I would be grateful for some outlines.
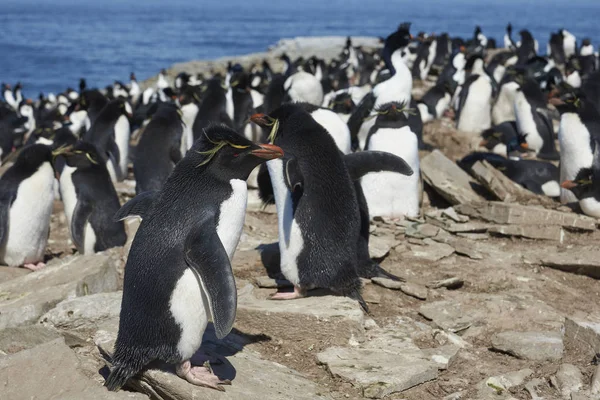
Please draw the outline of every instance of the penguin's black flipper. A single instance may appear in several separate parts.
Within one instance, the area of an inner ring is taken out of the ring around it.
[[[236,316],[237,300],[237,294],[235,282],[229,258],[218,236],[216,231],[207,231],[206,227],[207,221],[200,221],[187,237],[184,250],[185,260],[197,274],[202,288],[208,299],[211,314],[217,338],[222,339],[231,331]]]
[[[301,171],[299,167],[297,159],[295,157],[291,157],[285,160],[285,164],[286,184],[289,190],[293,193],[298,190],[302,190],[304,183],[304,179]]]
[[[119,148],[114,140],[110,140],[107,151],[109,160],[112,162],[118,182],[126,178],[122,176],[122,172],[120,166],[120,157],[121,157]]]
[[[9,210],[11,205],[16,198],[16,191],[12,190],[10,191],[0,192],[0,246],[4,244],[8,234]]]
[[[83,253],[85,242],[85,226],[91,214],[93,209],[92,204],[86,201],[78,200],[71,219],[71,234],[73,242],[80,253]]]
[[[119,210],[113,217],[114,221],[117,222],[125,219],[129,217],[137,216],[143,219],[152,205],[157,196],[158,191],[148,191],[141,193],[123,205]]]
[[[352,143],[352,149],[355,150],[358,148],[358,135],[360,128],[365,120],[371,112],[375,104],[375,97],[372,91],[365,95],[361,101],[355,109],[349,119],[347,123],[350,131]]]
[[[410,166],[401,158],[388,152],[380,151],[367,151],[363,152],[351,153],[344,156],[344,160],[352,180],[357,180],[359,179],[368,173],[372,172],[387,171],[400,173],[409,176],[413,174],[414,172]]]

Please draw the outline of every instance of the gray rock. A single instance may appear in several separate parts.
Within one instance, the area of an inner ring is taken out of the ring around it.
[[[461,205],[456,207],[457,212],[467,215],[471,217],[475,217],[499,224],[514,225],[537,225],[560,226],[567,228],[589,231],[596,230],[597,221],[593,218],[572,213],[568,213],[546,209],[541,207],[533,206],[526,206],[518,204],[510,204],[499,202],[486,202],[476,206],[470,205]]]
[[[584,251],[578,250],[577,251],[573,250],[559,253],[554,253],[550,255],[543,257],[540,262],[543,265],[555,269],[577,274],[589,276],[596,279],[600,279],[600,251],[594,250],[592,249]]]
[[[238,307],[236,321],[236,325],[259,332],[264,332],[283,340],[297,340],[298,336],[312,337],[316,340],[327,338],[328,342],[333,338],[334,344],[346,344],[350,338],[361,341],[364,339],[364,314],[357,301],[342,296],[313,296],[287,301],[277,301],[257,298],[255,288],[250,284],[238,287]],[[264,331],[267,326],[268,332]]]
[[[465,282],[461,279],[457,277],[452,277],[447,279],[436,281],[431,282],[425,286],[434,289],[444,288],[451,289],[457,289],[463,286]]]
[[[438,373],[438,369],[436,363],[408,354],[393,354],[379,350],[363,349],[354,349],[338,347],[332,347],[316,355],[319,363],[326,365],[332,375],[351,382],[362,389],[364,398],[382,398],[392,393],[400,392],[427,381],[435,379]]]
[[[591,394],[596,395],[600,394],[600,365],[598,365],[595,370],[592,377],[590,385],[590,390]]]
[[[72,256],[62,259],[54,259],[42,270],[11,280],[0,285],[0,329],[33,323],[38,320],[40,316],[51,309],[62,300],[90,294],[114,291],[118,289],[118,275],[114,261],[108,253],[102,253],[88,256]]]
[[[585,343],[593,353],[600,353],[600,316],[594,319],[582,319],[574,317],[567,317],[564,324],[565,332],[565,337],[575,341]]]
[[[61,338],[61,335],[57,332],[48,328],[36,325],[31,326],[7,328],[1,331],[0,332],[0,354],[12,354]]]
[[[383,287],[395,290],[400,290],[405,294],[416,298],[422,300],[426,300],[428,295],[427,288],[421,285],[415,283],[407,282],[396,281],[389,279],[385,278],[375,277],[371,281]]]
[[[534,239],[559,241],[558,242],[562,243],[564,239],[564,232],[561,226],[532,225],[525,225],[521,226],[517,225],[501,225],[488,228],[489,233],[505,236],[513,236]]]
[[[492,347],[496,350],[507,353],[519,358],[537,361],[556,361],[562,359],[563,349],[563,342],[562,335],[558,332],[520,332],[509,331],[496,334],[492,338]]]
[[[381,236],[377,236],[371,235],[369,239],[369,253],[372,258],[379,259],[386,257],[389,253],[391,249],[397,245],[397,240],[393,237]]]
[[[508,330],[521,330],[532,329],[558,331],[563,327],[564,317],[551,307],[539,300],[517,293],[495,294],[471,293],[461,293],[459,297],[451,300],[445,300],[427,303],[419,307],[419,313],[428,319],[433,321],[437,326],[447,331],[454,332],[465,331],[460,334],[465,340],[472,336],[479,336],[486,333]]]
[[[440,260],[453,254],[455,250],[452,246],[443,243],[439,243],[429,238],[424,240],[425,246],[413,245],[411,247],[413,257],[414,256],[426,260],[435,262]]]
[[[508,389],[523,384],[527,378],[533,374],[532,369],[523,369],[525,370],[515,371],[496,376],[491,377],[484,380],[477,385],[478,391],[478,400],[496,399],[509,400],[515,399],[508,393]]]
[[[406,229],[405,236],[412,237],[420,239],[428,238],[436,236],[440,230],[440,228],[431,224],[426,223],[424,224],[416,224]]]
[[[465,172],[438,150],[434,151],[422,159],[420,166],[425,181],[438,193],[453,205],[456,204],[480,202],[484,199],[474,192],[471,186],[475,181]]]
[[[563,398],[568,399],[571,397],[571,394],[580,391],[583,386],[583,377],[581,371],[575,366],[571,364],[562,364],[556,373],[556,380],[562,396]]]
[[[278,279],[274,279],[267,276],[262,276],[254,279],[256,285],[260,288],[286,288],[293,287],[293,284],[287,280]]]
[[[456,356],[461,347],[453,344],[449,344],[435,348],[423,349],[423,352],[429,359],[437,364],[440,370],[446,370],[452,362]]]
[[[152,398],[170,399],[174,400],[193,399],[218,400],[227,399],[270,400],[277,400],[286,398],[303,400],[318,399],[329,399],[329,397],[321,394],[326,391],[297,372],[280,364],[262,359],[260,355],[244,348],[248,341],[233,333],[222,340],[217,340],[209,326],[203,340],[202,349],[218,354],[228,354],[224,363],[211,365],[215,374],[223,379],[229,379],[233,382],[231,386],[225,386],[225,392],[218,391],[193,385],[182,379],[173,373],[157,369],[151,369],[144,372],[140,379],[136,378],[130,379],[129,384]],[[95,338],[95,343],[103,353],[111,353],[116,336],[116,332],[105,332],[99,331]]]
[[[460,223],[464,223],[469,221],[469,217],[462,215],[458,214],[454,208],[450,207],[444,210],[443,209],[442,215],[456,222]]]
[[[528,382],[525,386],[525,388],[528,392],[533,400],[544,400],[542,396],[541,398],[538,393],[537,388],[540,386],[545,385],[548,383],[544,380],[539,378],[537,378]]]
[[[119,317],[122,295],[122,291],[109,293],[100,293],[66,300],[60,303],[53,309],[42,316],[39,321],[40,323],[60,329],[76,330],[83,329],[95,329],[100,322]]]
[[[36,399],[40,398],[76,400],[117,400],[130,399],[134,400],[147,399],[144,395],[122,391],[117,393],[108,391],[96,382],[88,378],[79,371],[78,366],[79,362],[74,352],[65,345],[63,339],[58,339],[15,354],[0,358],[0,399]]]
[[[31,270],[23,268],[10,267],[6,266],[0,266],[0,284],[11,280],[31,273]]]

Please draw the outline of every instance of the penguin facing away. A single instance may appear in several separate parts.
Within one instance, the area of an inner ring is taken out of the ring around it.
[[[69,224],[71,236],[73,242],[81,254],[91,254],[115,247],[124,245],[127,239],[123,221],[113,222],[113,216],[120,208],[119,199],[112,182],[109,173],[93,145],[85,142],[80,142],[70,148],[61,151],[66,163],[60,176],[60,191],[66,217]]]
[[[23,266],[32,270],[36,270],[44,267],[43,259],[48,238],[50,219],[54,197],[54,186],[55,182],[53,166],[53,155],[50,147],[40,144],[34,144],[23,149],[12,166],[8,169],[0,179],[0,263],[10,266]]]
[[[377,110],[378,115],[374,126],[370,130],[366,145],[366,151],[373,150],[385,151],[397,155],[406,161],[413,171],[412,175],[406,176],[402,174],[387,171],[367,174],[361,179],[362,188],[367,201],[370,217],[381,216],[392,218],[397,218],[405,216],[416,217],[419,213],[420,198],[419,183],[419,160],[417,135],[411,129],[404,111],[406,104],[390,103],[382,106]]]
[[[119,330],[112,362],[114,367],[105,383],[109,390],[117,390],[146,365],[154,360],[177,364],[176,373],[192,384],[223,390],[220,385],[231,383],[221,380],[205,368],[191,366],[190,359],[199,348],[209,317],[213,320],[217,337],[222,338],[230,332],[235,318],[237,297],[235,283],[230,263],[243,228],[247,197],[246,179],[252,170],[262,162],[280,157],[284,154],[279,147],[271,145],[257,145],[224,126],[213,126],[203,130],[203,135],[175,168],[160,192],[145,192],[124,205],[114,218],[120,219],[132,215],[140,216],[142,221],[132,245],[126,267]]]
[[[298,105],[290,103],[282,106],[269,115],[255,114],[251,120],[264,128],[272,130],[268,138],[286,152],[285,159],[268,161],[267,165],[272,181],[278,216],[281,270],[285,277],[294,284],[294,293],[279,292],[270,298],[276,300],[286,300],[304,296],[307,290],[315,288],[324,288],[359,301],[364,310],[369,310],[360,293],[359,248],[362,242],[360,209],[353,181],[364,175],[368,171],[355,171],[352,176],[343,156],[326,130]],[[393,157],[402,163],[402,168],[407,174],[412,172],[403,160]]]
[[[160,190],[175,166],[183,157],[180,146],[184,129],[182,122],[182,112],[175,104],[167,103],[161,103],[146,128],[135,150],[135,158],[133,168],[136,184],[136,195],[146,191]]]

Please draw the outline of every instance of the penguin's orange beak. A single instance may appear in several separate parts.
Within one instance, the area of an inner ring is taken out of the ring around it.
[[[274,122],[275,122],[274,118],[262,113],[258,113],[251,116],[250,120],[256,124],[262,127],[268,127],[273,126]]]
[[[278,146],[270,144],[260,144],[258,149],[251,151],[251,154],[265,160],[270,160],[283,157],[284,153],[282,149]]]
[[[560,186],[565,189],[567,189],[569,190],[578,186],[574,181],[570,180],[566,180],[562,182]]]

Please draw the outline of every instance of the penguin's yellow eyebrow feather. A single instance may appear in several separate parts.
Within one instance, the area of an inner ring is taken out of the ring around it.
[[[275,119],[270,134],[269,132],[268,140],[269,140],[271,144],[273,144],[279,128],[279,120],[277,119]]]
[[[205,130],[203,130],[205,136],[207,140],[211,143],[215,145],[212,149],[204,151],[196,151],[196,153],[207,156],[208,157],[197,166],[198,167],[205,165],[209,162],[220,149],[227,145],[234,148],[239,149],[245,149],[250,147],[250,145],[237,145],[228,141],[222,140],[224,141],[215,141],[210,139],[207,134]]]

